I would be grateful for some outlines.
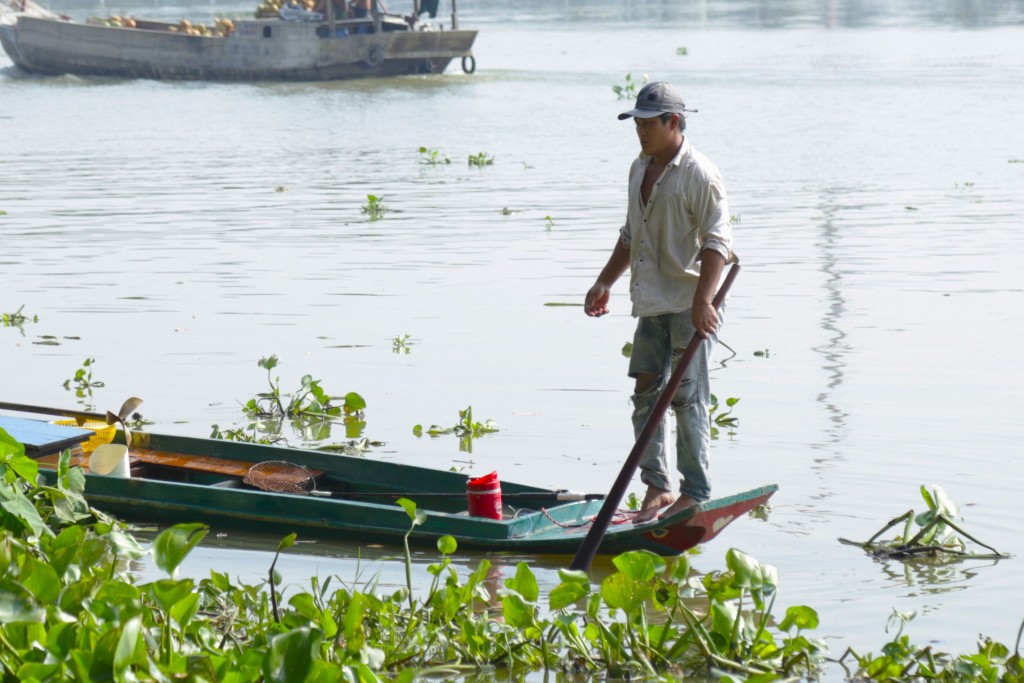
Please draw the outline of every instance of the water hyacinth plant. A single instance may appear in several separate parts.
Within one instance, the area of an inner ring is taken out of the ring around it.
[[[21,327],[25,324],[38,322],[38,316],[34,315],[27,315],[23,313],[24,309],[24,304],[15,311],[10,313],[4,313],[0,314],[0,324],[4,327]]]
[[[635,99],[638,93],[639,87],[642,87],[649,82],[649,78],[647,74],[643,74],[640,79],[635,79],[631,73],[627,73],[623,84],[619,85],[613,85],[612,90],[616,95],[618,99]]]
[[[495,158],[483,152],[477,154],[468,156],[468,166],[485,167],[483,166],[493,165]]]
[[[388,209],[383,203],[383,197],[379,197],[370,193],[367,197],[367,203],[361,207],[362,213],[367,214],[370,221],[375,221],[383,218]]]
[[[419,147],[418,150],[421,156],[421,163],[432,165],[437,165],[450,164],[451,162],[449,158],[437,149],[429,149],[426,147]]]
[[[273,355],[259,359],[258,366],[267,370],[268,391],[258,393],[242,404],[242,409],[252,421],[246,427],[221,429],[217,424],[212,426],[211,438],[266,444],[287,442],[287,438],[281,434],[286,423],[302,442],[323,442],[331,437],[332,426],[337,423],[343,424],[348,439],[357,439],[365,428],[364,411],[366,407],[365,399],[357,392],[349,392],[342,396],[331,396],[325,391],[320,382],[309,375],[302,376],[299,389],[291,393],[283,393],[280,388],[280,378],[273,377],[271,373],[279,364],[278,356]],[[345,452],[361,452],[374,441],[362,441],[345,444],[334,444],[333,449]]]
[[[409,354],[413,345],[411,334],[404,334],[393,338],[392,343],[392,352],[396,354]]]
[[[947,495],[942,486],[934,485],[931,491],[923,484],[919,490],[928,509],[917,515],[913,509],[891,520],[864,543],[840,538],[840,542],[860,547],[873,556],[879,558],[909,559],[920,558],[950,560],[969,559],[1001,559],[1007,557],[990,546],[980,541],[965,531],[954,521],[960,509]],[[967,540],[988,549],[990,553],[974,553],[967,550]],[[888,540],[879,540],[885,533],[902,524],[902,532]]]
[[[432,425],[424,431],[431,437],[437,437],[447,434],[456,434],[459,438],[459,451],[472,453],[473,440],[495,432],[499,431],[497,423],[490,419],[480,422],[473,419],[472,405],[459,412],[459,420],[454,426],[445,428],[437,425]],[[413,427],[414,436],[421,437],[424,432],[423,426],[418,424]]]
[[[63,386],[65,390],[73,390],[78,402],[84,405],[89,409],[92,409],[93,389],[105,387],[103,381],[93,380],[92,367],[96,363],[96,358],[86,358],[81,366],[71,378],[65,380]]]
[[[272,378],[271,371],[279,365],[279,359],[275,354],[258,360],[258,366],[267,370],[267,379],[270,391],[260,393],[246,402],[243,407],[246,413],[252,416],[261,418],[284,417],[292,419],[308,417],[326,419],[347,416],[360,416],[366,405],[365,401],[358,393],[350,392],[341,397],[330,397],[320,385],[320,381],[313,379],[311,375],[304,375],[301,380],[301,387],[293,394],[283,394],[280,389],[280,378]],[[340,398],[343,402],[339,405],[332,403]]]
[[[735,430],[738,426],[738,418],[732,415],[733,407],[738,403],[740,399],[735,397],[726,398],[725,404],[726,410],[723,412],[719,412],[721,408],[718,397],[714,394],[710,395],[711,405],[709,409],[709,417],[711,424],[711,436],[713,440],[718,438],[720,429],[726,429],[729,436],[735,435]]]

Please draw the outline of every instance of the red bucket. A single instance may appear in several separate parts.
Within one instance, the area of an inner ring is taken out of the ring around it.
[[[469,480],[467,484],[468,513],[473,516],[495,519],[502,519],[502,499],[500,482],[496,471],[481,477]]]

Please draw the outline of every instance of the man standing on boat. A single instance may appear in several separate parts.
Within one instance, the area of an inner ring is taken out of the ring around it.
[[[640,89],[635,108],[617,116],[621,120],[633,118],[642,151],[630,168],[627,215],[610,258],[586,296],[584,313],[595,318],[607,314],[611,287],[628,268],[631,272],[630,291],[633,316],[638,318],[628,373],[635,381],[632,422],[638,438],[665,384],[694,333],[704,339],[670,405],[676,417],[676,465],[681,478],[677,498],[664,448],[666,427],[663,421],[638,465],[647,490],[635,523],[645,522],[660,516],[667,516],[710,498],[711,485],[707,467],[710,448],[710,363],[722,319],[711,303],[726,263],[733,259],[731,226],[725,187],[717,168],[693,147],[684,135],[686,109],[678,90],[666,82],[652,82]]]

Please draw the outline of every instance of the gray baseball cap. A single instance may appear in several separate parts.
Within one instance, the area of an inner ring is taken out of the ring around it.
[[[692,111],[686,109],[680,93],[673,85],[665,82],[652,82],[647,84],[639,91],[634,109],[617,115],[619,120],[624,120],[632,117],[645,119],[655,117],[665,113],[673,113],[681,115],[685,112]]]

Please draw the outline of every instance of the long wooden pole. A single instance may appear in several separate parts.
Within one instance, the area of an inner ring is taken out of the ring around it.
[[[78,420],[99,420],[111,424],[119,423],[124,428],[124,422],[130,414],[134,411],[143,403],[142,399],[135,397],[130,397],[122,405],[117,415],[109,411],[105,414],[73,410],[0,402],[0,409],[56,416],[72,417]]]
[[[106,421],[106,415],[104,414],[65,409],[44,407],[3,402],[0,402],[0,409],[18,412],[22,412],[56,416],[70,417],[78,419]]]
[[[611,520],[619,506],[644,452],[649,445],[665,414],[670,403],[681,383],[686,369],[698,350],[703,339],[696,332],[691,339],[657,402],[651,412],[644,427],[593,523],[570,566],[574,570],[588,570],[604,537]],[[739,263],[735,263],[731,268],[713,301],[716,310],[720,309],[727,293],[740,269]]]

